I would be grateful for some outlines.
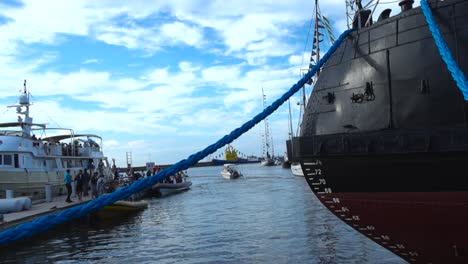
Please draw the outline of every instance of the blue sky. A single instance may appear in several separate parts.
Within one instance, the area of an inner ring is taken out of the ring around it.
[[[253,1],[249,0],[223,1],[200,0],[148,1],[70,1],[52,0],[30,1],[0,0],[0,122],[16,121],[14,110],[5,107],[15,103],[25,78],[28,82],[33,104],[31,114],[35,122],[44,123],[51,127],[73,128],[76,133],[92,133],[102,136],[105,155],[111,159],[115,157],[118,167],[126,166],[126,152],[131,152],[133,165],[140,166],[151,160],[159,164],[174,163],[213,143],[263,110],[262,101],[262,85],[268,105],[290,88],[300,77],[300,68],[307,68],[311,46],[306,40],[314,7],[312,1],[301,0]],[[281,155],[285,153],[285,141],[288,137],[288,107],[286,103],[269,118],[275,153]],[[336,37],[346,29],[345,0],[331,0],[320,3],[321,12],[332,22]],[[231,144],[239,151],[248,155],[262,155],[262,123]],[[293,125],[297,127],[299,112],[297,95],[292,101]],[[396,3],[378,6],[374,20],[383,8],[393,8],[393,14],[400,12]]]

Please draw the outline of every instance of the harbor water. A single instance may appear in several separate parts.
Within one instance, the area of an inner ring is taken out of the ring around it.
[[[255,163],[237,166],[245,176],[234,180],[224,179],[220,173],[223,167],[206,167],[189,169],[188,174],[193,184],[191,189],[185,192],[161,198],[150,199],[148,209],[128,216],[108,219],[87,217],[63,225],[55,229],[0,248],[1,263],[206,263],[406,263],[398,257],[374,243],[344,224],[323,207],[314,196],[303,177],[294,177],[289,169],[285,169],[280,166],[265,167]]]

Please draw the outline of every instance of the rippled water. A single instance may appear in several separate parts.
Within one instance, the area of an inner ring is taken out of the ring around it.
[[[106,220],[87,217],[29,239],[5,246],[0,251],[0,261],[6,263],[157,263],[405,263],[404,261],[351,229],[336,218],[321,205],[310,190],[304,178],[293,176],[289,169],[278,167],[263,167],[258,164],[240,165],[239,170],[245,175],[242,179],[226,180],[220,175],[221,167],[190,168],[188,172],[193,184],[191,190],[179,194],[157,199],[151,199],[148,209],[130,216]]]

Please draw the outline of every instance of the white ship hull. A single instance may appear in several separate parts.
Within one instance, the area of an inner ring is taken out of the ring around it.
[[[113,178],[107,159],[102,152],[102,140],[100,136],[89,134],[75,134],[72,129],[49,129],[43,124],[32,123],[32,117],[29,116],[29,95],[27,91],[25,82],[23,91],[19,98],[18,105],[13,105],[8,107],[15,107],[18,118],[17,122],[0,123],[0,198],[6,198],[6,190],[12,190],[14,197],[23,196],[28,196],[33,200],[45,198],[45,187],[51,185],[52,195],[59,195],[67,192],[64,182],[64,174],[68,168],[73,179],[78,171],[88,169],[90,174],[97,172],[104,175],[108,179]],[[38,138],[33,134],[38,130],[44,138]],[[54,135],[47,137],[47,133]],[[95,140],[100,141],[98,144]]]

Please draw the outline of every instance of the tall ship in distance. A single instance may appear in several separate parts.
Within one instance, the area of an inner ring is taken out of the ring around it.
[[[263,148],[262,152],[261,165],[264,166],[271,166],[275,165],[274,155],[273,150],[271,150],[273,144],[272,139],[270,142],[270,129],[267,118],[266,117],[263,121],[264,125],[264,132],[262,136],[262,148]],[[266,106],[266,98],[263,87],[262,85],[262,99],[263,107],[265,110]],[[271,146],[270,144],[271,141]]]
[[[17,118],[16,122],[0,123],[0,198],[5,198],[7,189],[12,191],[14,196],[28,196],[34,200],[45,199],[46,186],[50,189],[53,196],[67,193],[64,183],[64,174],[69,168],[73,177],[81,169],[87,169],[91,172],[97,171],[108,179],[112,179],[112,173],[107,159],[102,153],[102,137],[92,134],[75,134],[73,129],[57,128],[49,128],[44,124],[34,123],[30,113],[30,95],[27,89],[27,84],[25,79],[24,87],[19,96],[18,104],[7,107],[16,109]]]
[[[215,158],[211,160],[212,164],[214,165],[235,164],[255,163],[259,163],[260,159],[256,157],[252,156],[249,156],[245,158],[239,157],[238,152],[240,155],[240,152],[235,149],[229,144],[225,147],[224,154],[224,159],[217,159]]]
[[[290,160],[299,161],[306,180],[315,195],[327,209],[349,226],[410,263],[468,263],[468,180],[466,169],[468,158],[468,105],[439,52],[421,7],[413,7],[413,0],[399,1],[401,12],[391,17],[389,8],[375,15],[372,6],[367,7],[359,1],[346,1],[355,3],[355,14],[351,25],[355,30],[348,35],[321,69],[303,116],[300,134],[288,142],[288,152]],[[430,9],[455,62],[464,74],[468,74],[468,0],[429,0]]]

